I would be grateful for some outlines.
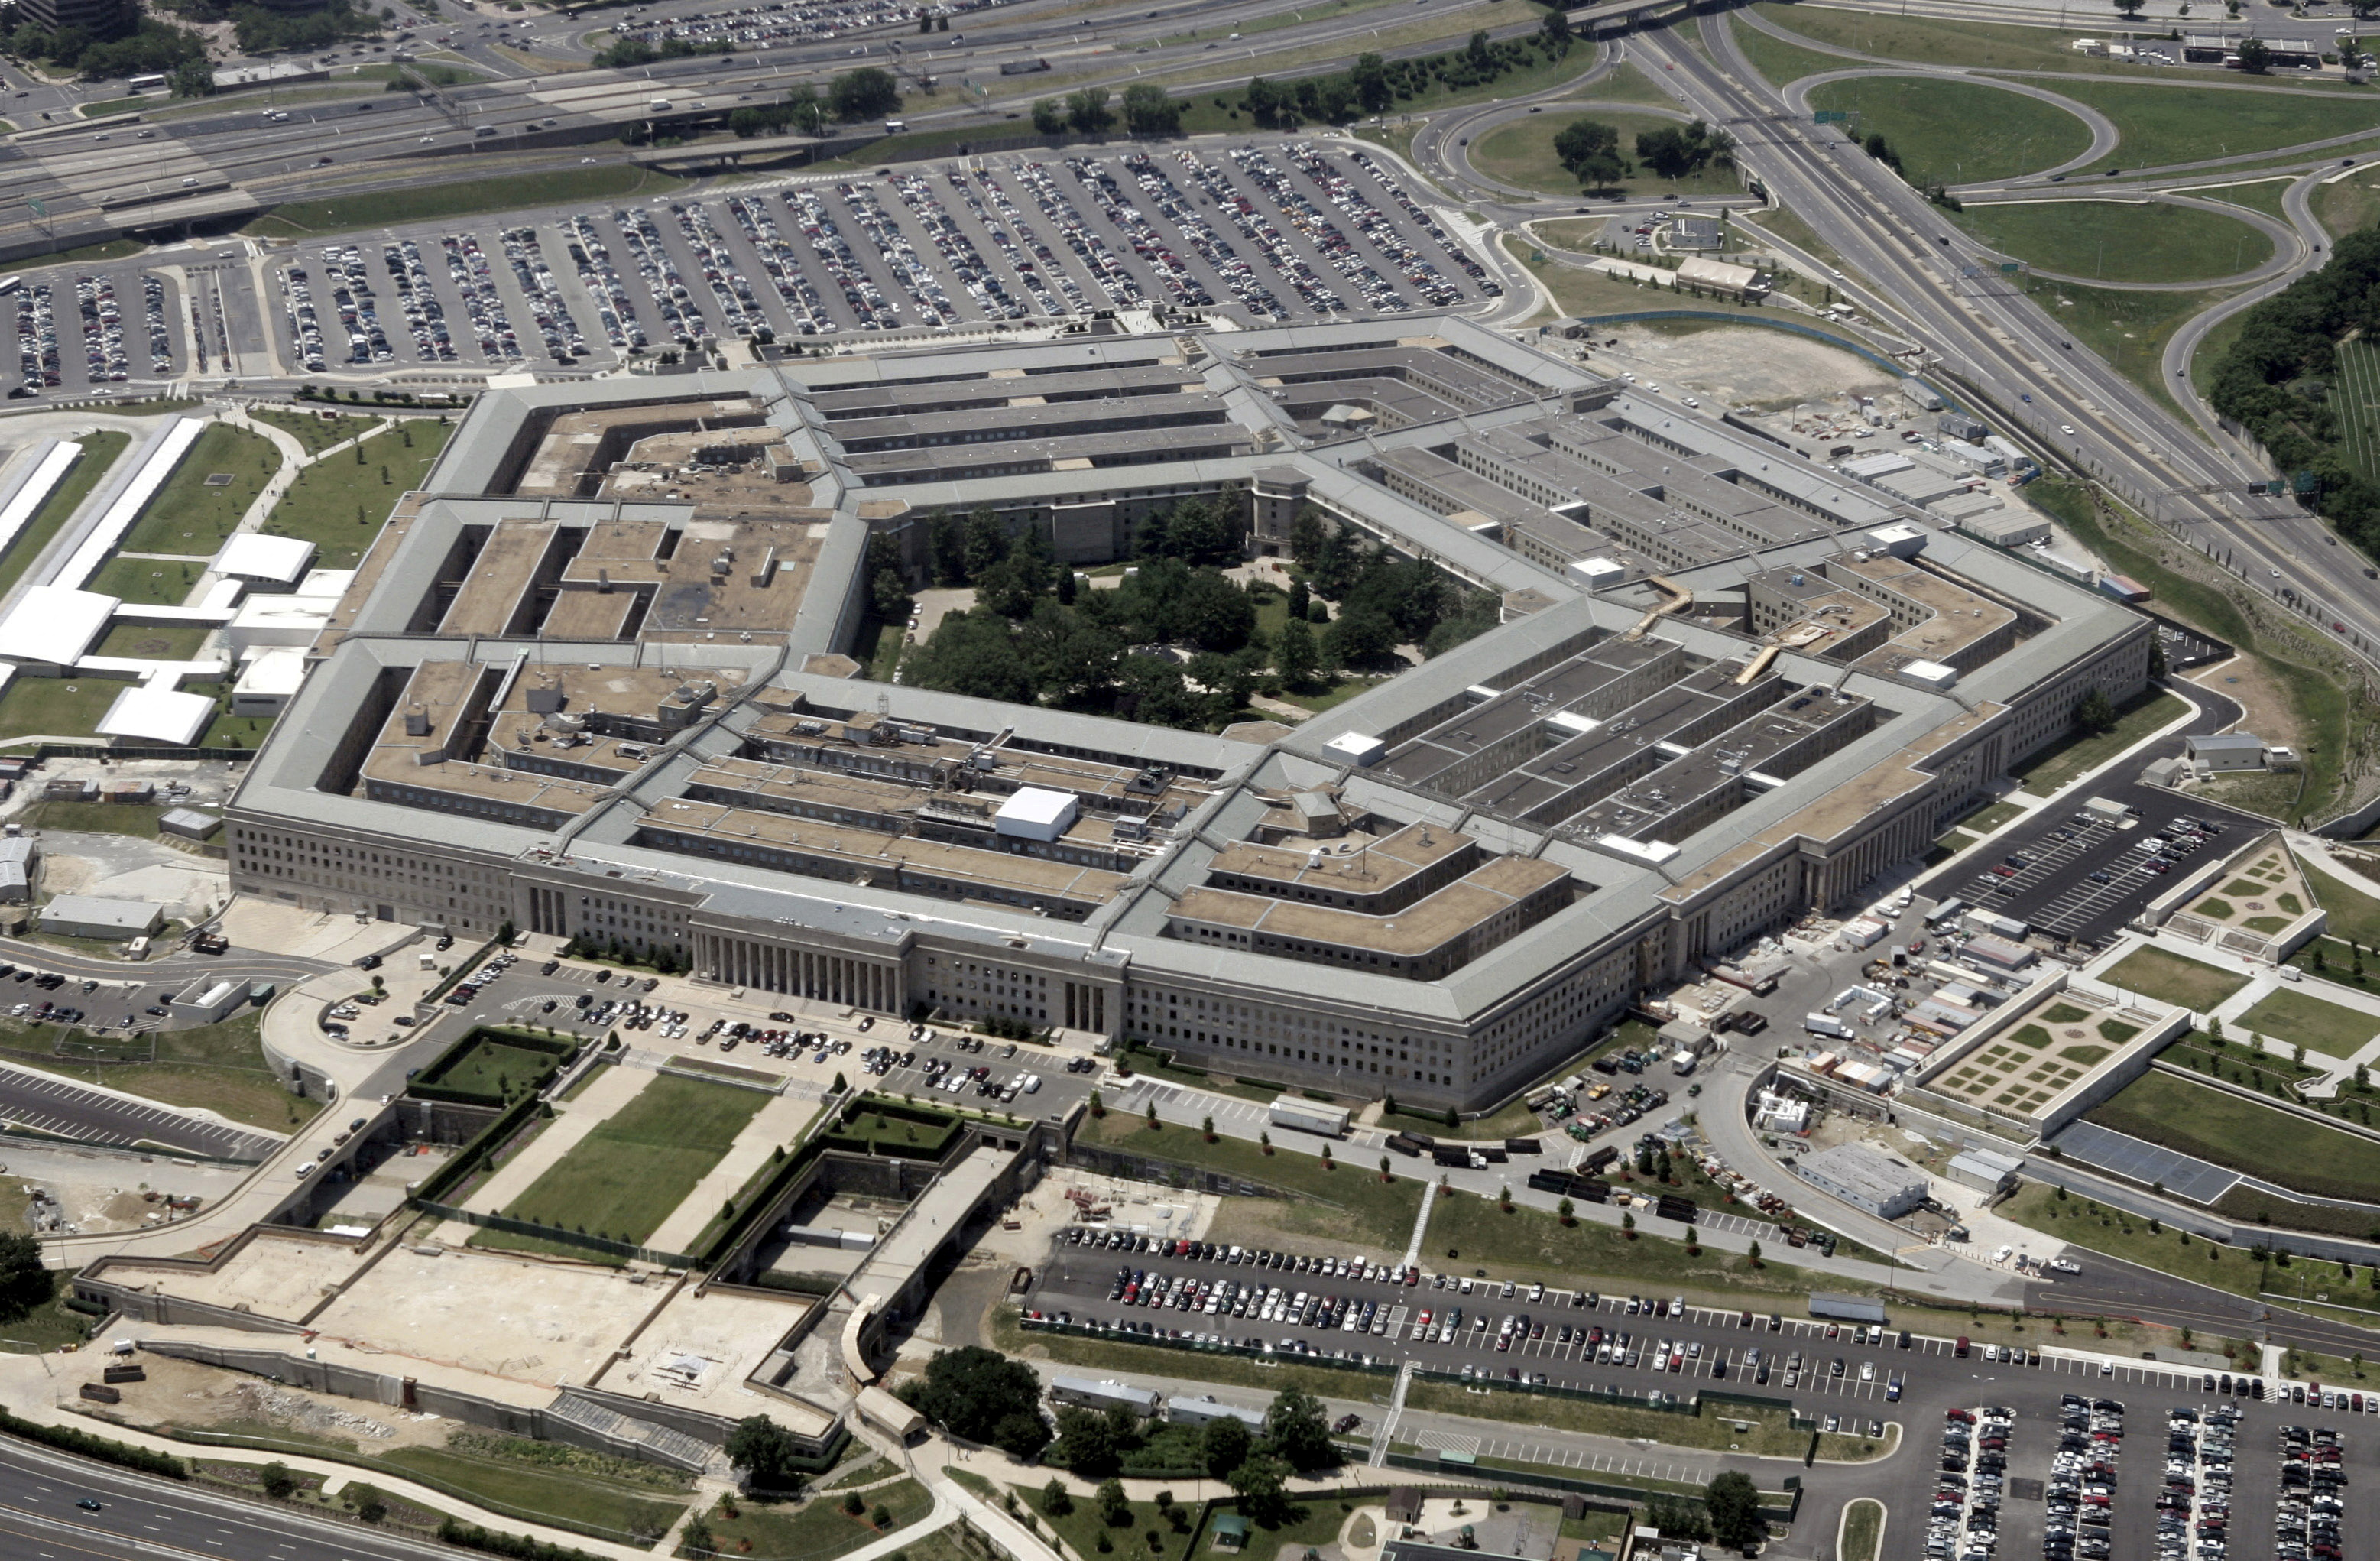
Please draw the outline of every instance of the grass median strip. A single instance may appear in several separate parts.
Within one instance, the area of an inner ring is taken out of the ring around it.
[[[624,164],[536,172],[453,183],[431,182],[285,203],[248,224],[241,231],[261,238],[295,238],[533,207],[619,199],[651,199],[679,189],[686,181]]]

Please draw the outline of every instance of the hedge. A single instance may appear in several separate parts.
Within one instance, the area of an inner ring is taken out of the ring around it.
[[[53,1426],[26,1420],[0,1409],[0,1432],[93,1459],[177,1481],[188,1481],[189,1471],[184,1459],[100,1436],[73,1427]]]
[[[603,1561],[589,1553],[533,1539],[528,1536],[504,1533],[446,1517],[442,1522],[437,1535],[442,1543],[526,1561]]]

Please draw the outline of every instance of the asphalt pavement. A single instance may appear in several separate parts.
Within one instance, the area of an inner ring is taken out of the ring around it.
[[[0,1554],[14,1561],[78,1561],[84,1556],[132,1561],[203,1557],[227,1561],[451,1561],[456,1551],[216,1495],[190,1485],[146,1477],[0,1437]],[[86,1500],[99,1504],[96,1512],[76,1505]]]

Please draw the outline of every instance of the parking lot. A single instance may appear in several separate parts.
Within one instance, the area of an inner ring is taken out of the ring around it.
[[[1886,1554],[1963,1561],[2043,1555],[2046,1561],[2224,1561],[2246,1555],[2338,1561],[2338,1537],[2371,1521],[2374,1435],[2362,1422],[2380,1412],[2380,1396],[2316,1388],[2301,1403],[2247,1375],[2089,1354],[2090,1339],[2043,1337],[2044,1349],[2010,1349],[1851,1323],[1671,1304],[1671,1299],[1535,1288],[1387,1267],[1361,1275],[1319,1254],[1217,1256],[1140,1249],[1149,1239],[1093,1225],[1059,1238],[1026,1309],[1103,1337],[1121,1330],[1215,1335],[1269,1351],[1258,1359],[1355,1354],[1468,1377],[1480,1399],[1476,1434],[1443,1415],[1390,1426],[1394,1441],[1589,1470],[1628,1461],[1548,1430],[1514,1392],[1523,1385],[1594,1390],[1623,1405],[1658,1394],[1689,1402],[1701,1388],[1785,1397],[1821,1426],[1864,1433],[1880,1422],[1903,1426],[1901,1451],[1878,1464],[1816,1467],[1803,1477],[1823,1514],[1851,1494],[1886,1500],[1901,1543]],[[1379,1432],[1386,1379],[1350,1375],[1344,1397],[1363,1436]],[[2166,1420],[2169,1445],[2119,1457],[2129,1404],[2140,1435]],[[1198,1381],[1197,1354],[1183,1354],[1180,1378]],[[2243,1474],[2233,1492],[2227,1444]],[[2324,1438],[2338,1446],[2338,1462],[2323,1461]]]
[[[10,397],[70,396],[200,372],[265,372],[259,349],[269,338],[284,372],[367,376],[500,372],[526,366],[610,367],[631,355],[727,338],[818,339],[871,331],[1029,323],[1112,310],[1231,307],[1261,323],[1478,304],[1502,292],[1492,273],[1424,207],[1401,176],[1370,153],[1278,138],[1217,151],[1120,149],[1095,157],[1016,153],[840,178],[806,177],[676,201],[622,203],[470,224],[413,226],[292,246],[275,252],[261,303],[240,275],[195,252],[159,257],[181,276],[135,263],[26,271],[11,300],[18,358]]]
[[[822,1005],[768,1007],[789,1000],[780,994],[737,1000],[677,981],[560,961],[550,973],[541,959],[523,957],[496,971],[492,981],[461,982],[439,1007],[468,1023],[542,1025],[590,1038],[617,1032],[625,1046],[662,1055],[710,1057],[788,1077],[790,1090],[822,1097],[840,1075],[850,1089],[935,1099],[961,1108],[1033,1114],[1063,1113],[1087,1095],[1097,1078],[1089,1058],[1037,1046],[856,1014]]]
[[[1936,902],[1956,897],[1975,909],[2013,918],[2044,933],[2086,945],[2101,945],[2173,884],[2245,841],[2244,832],[2262,822],[2214,803],[2174,791],[2110,780],[2093,794],[2138,811],[2139,816],[2108,819],[2080,805],[2045,808],[1993,838],[1989,846],[1922,884],[1918,894]],[[2203,826],[2194,838],[2187,820]]]

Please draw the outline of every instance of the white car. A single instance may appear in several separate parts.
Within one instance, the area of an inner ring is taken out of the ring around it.
[[[1995,1250],[1991,1261],[1996,1263],[2006,1262],[2012,1253],[2012,1246],[2003,1245]]]
[[[2048,1259],[2046,1266],[2053,1272],[2070,1274],[2079,1274],[2081,1271],[2078,1265],[2063,1257]]]
[[[2061,433],[2068,436],[2072,436],[2076,433],[2070,425],[2061,423],[2059,427]]]

